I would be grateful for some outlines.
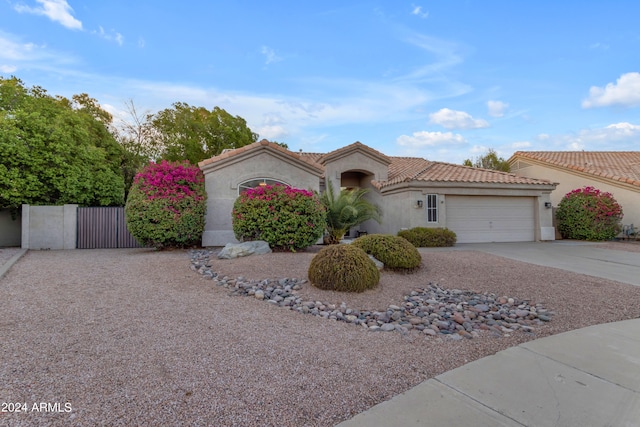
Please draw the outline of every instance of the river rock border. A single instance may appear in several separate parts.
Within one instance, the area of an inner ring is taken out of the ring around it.
[[[435,284],[430,283],[424,287],[417,287],[404,297],[401,305],[390,305],[384,311],[367,311],[350,308],[343,302],[340,306],[319,301],[306,300],[298,293],[307,279],[284,278],[276,280],[248,280],[243,277],[231,278],[227,276],[219,277],[217,273],[211,270],[210,259],[214,252],[207,250],[192,250],[190,254],[191,258],[191,269],[219,286],[229,289],[231,295],[247,296],[302,313],[354,324],[370,331],[397,331],[404,334],[414,330],[428,336],[443,336],[454,340],[478,338],[480,331],[486,331],[498,337],[519,330],[533,335],[535,328],[551,320],[553,313],[539,303],[531,305],[529,301],[490,293],[477,293],[456,289],[444,289]]]

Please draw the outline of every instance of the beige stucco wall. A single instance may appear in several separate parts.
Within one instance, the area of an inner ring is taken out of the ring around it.
[[[331,182],[335,190],[340,189],[343,173],[351,171],[358,172],[365,172],[371,175],[370,179],[383,181],[388,179],[388,165],[362,152],[356,151],[344,156],[330,161],[325,164],[325,176],[327,181]]]
[[[600,190],[611,193],[622,207],[624,215],[623,224],[629,224],[640,225],[640,189],[630,185],[609,180],[599,180],[591,175],[583,174],[579,172],[566,172],[560,169],[534,164],[533,165],[512,171],[518,175],[541,179],[546,179],[559,184],[551,194],[550,200],[555,208],[564,196],[572,190],[586,186],[592,186]]]
[[[248,180],[262,178],[277,180],[284,182],[294,187],[319,191],[319,172],[314,172],[302,166],[289,161],[276,153],[263,150],[250,156],[237,156],[241,158],[223,162],[219,165],[206,165],[203,169],[205,176],[205,187],[208,195],[206,221],[202,241],[202,246],[223,246],[231,242],[237,242],[232,230],[232,222],[231,213],[233,209],[233,205],[238,196],[239,184]]]
[[[553,216],[552,209],[544,204],[550,201],[551,188],[547,186],[542,187],[522,186],[515,186],[505,187],[469,184],[465,186],[458,184],[448,185],[408,184],[403,182],[402,186],[382,194],[377,190],[371,192],[371,199],[381,207],[383,214],[382,223],[378,224],[372,220],[361,225],[360,229],[372,233],[395,234],[403,228],[426,227],[447,227],[447,195],[520,196],[534,197],[535,232],[536,240],[554,240]],[[438,222],[428,222],[426,210],[426,194],[438,194]],[[417,200],[423,200],[423,208],[416,208]]]

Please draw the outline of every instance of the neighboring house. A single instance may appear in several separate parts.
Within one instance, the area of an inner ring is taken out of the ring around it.
[[[519,176],[542,179],[547,179],[558,183],[556,190],[551,193],[551,201],[556,207],[563,197],[572,190],[586,186],[591,186],[603,191],[610,192],[622,207],[624,216],[622,224],[629,224],[640,225],[640,151],[628,152],[588,152],[582,151],[564,152],[542,151],[517,151],[508,161],[512,171]]]
[[[369,188],[368,200],[380,206],[383,215],[381,224],[369,220],[358,227],[360,231],[395,234],[402,229],[417,227],[446,227],[456,232],[459,243],[554,240],[550,195],[556,184],[546,180],[520,177],[514,174],[431,161],[421,158],[387,156],[359,142],[325,154],[291,152],[276,144],[264,140],[235,150],[228,150],[219,155],[198,163],[204,174],[208,200],[205,230],[203,234],[203,246],[220,246],[236,241],[233,233],[231,212],[235,200],[242,190],[262,184],[280,183],[300,188],[323,191],[328,181],[336,188]]]

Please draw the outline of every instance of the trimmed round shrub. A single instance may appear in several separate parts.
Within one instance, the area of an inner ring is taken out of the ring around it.
[[[446,228],[438,228],[416,227],[411,229],[398,232],[398,236],[403,237],[416,247],[447,247],[454,246],[457,240],[456,234],[452,231]]]
[[[262,240],[267,241],[272,249],[294,251],[303,249],[316,243],[322,236],[326,223],[325,210],[318,198],[312,191],[277,184],[257,187],[243,192],[235,201],[232,213],[233,230],[236,238],[241,241]]]
[[[200,244],[205,223],[206,201],[206,194],[203,174],[199,168],[188,163],[162,161],[158,164],[152,162],[136,175],[128,195],[125,210],[126,222],[129,231],[142,246],[161,248],[170,247],[186,247]]]
[[[620,231],[620,222],[623,216],[622,208],[610,193],[601,191],[593,187],[588,186],[568,192],[559,204],[556,212],[557,226],[559,231],[563,238],[582,240],[600,241],[613,239]]]
[[[410,271],[416,269],[420,266],[422,259],[420,254],[415,247],[407,240],[398,236],[379,234],[372,234],[359,237],[350,244],[359,248],[384,263],[386,269]]]
[[[321,289],[348,292],[361,292],[376,287],[379,281],[379,272],[375,264],[362,249],[347,244],[325,246],[314,256],[309,266],[308,277],[312,285]]]

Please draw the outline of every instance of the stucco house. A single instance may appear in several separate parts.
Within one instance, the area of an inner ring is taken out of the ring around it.
[[[367,198],[382,208],[382,223],[369,221],[359,226],[360,231],[395,234],[402,229],[417,227],[446,227],[456,232],[459,243],[554,240],[550,196],[556,185],[548,180],[523,177],[514,174],[431,161],[414,157],[391,157],[361,143],[357,142],[328,153],[294,153],[276,144],[264,140],[233,150],[228,150],[219,155],[198,163],[205,176],[205,184],[208,195],[208,208],[202,242],[203,246],[222,246],[230,242],[236,242],[232,229],[231,213],[234,202],[242,190],[262,184],[279,183],[322,192],[330,182],[334,188],[369,188]]]
[[[519,176],[540,179],[546,179],[558,183],[557,187],[551,194],[551,202],[555,207],[567,193],[575,189],[590,186],[611,193],[622,207],[624,216],[622,224],[640,226],[640,151],[628,152],[608,151],[604,152],[570,151],[561,152],[551,151],[518,151],[508,160],[512,172]]]

